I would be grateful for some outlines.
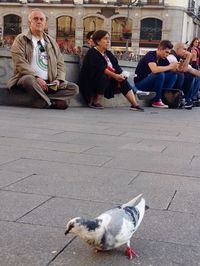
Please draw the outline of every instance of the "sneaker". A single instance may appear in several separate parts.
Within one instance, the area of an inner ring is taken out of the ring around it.
[[[185,109],[187,110],[191,110],[193,106],[193,104],[191,100],[187,100],[185,103]]]
[[[200,99],[195,99],[197,100],[193,100],[193,107],[200,107]]]
[[[88,105],[90,108],[99,109],[104,109],[104,106],[99,103],[92,103]]]
[[[149,100],[154,98],[156,94],[155,92],[150,92],[137,90],[136,93],[137,96],[139,100],[145,100],[149,99]]]
[[[166,105],[161,101],[156,101],[158,102],[154,102],[152,105],[152,107],[159,108],[168,108],[168,105]]]
[[[135,111],[139,111],[144,112],[144,109],[139,105],[135,106],[131,106],[130,109],[130,110]]]

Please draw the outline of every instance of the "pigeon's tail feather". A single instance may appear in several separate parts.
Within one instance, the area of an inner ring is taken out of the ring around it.
[[[134,207],[137,209],[138,209],[140,216],[139,214],[139,219],[136,227],[138,228],[144,216],[145,210],[145,201],[143,197],[140,202]]]
[[[136,203],[142,196],[142,194],[139,194],[139,195],[135,197],[135,198],[130,201],[126,203],[121,206],[122,208],[129,207],[133,207]]]

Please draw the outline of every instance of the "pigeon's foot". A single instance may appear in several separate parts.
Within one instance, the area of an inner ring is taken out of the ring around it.
[[[131,261],[133,258],[134,257],[139,257],[135,250],[133,248],[129,247],[127,247],[126,251],[126,255]]]

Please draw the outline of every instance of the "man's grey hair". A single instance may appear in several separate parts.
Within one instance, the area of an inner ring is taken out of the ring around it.
[[[45,19],[46,21],[46,17],[44,13],[41,9],[37,8],[33,8],[35,9],[32,9],[28,16],[28,21],[30,22],[32,17],[32,13],[36,11],[41,12],[43,14],[44,14]]]

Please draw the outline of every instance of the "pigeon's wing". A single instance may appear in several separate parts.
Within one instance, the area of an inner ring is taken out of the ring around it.
[[[115,248],[119,246],[120,246],[128,241],[132,235],[133,227],[132,219],[129,214],[124,211],[120,206],[119,208],[115,208],[108,211],[102,214],[97,218],[101,220],[102,220],[102,226],[104,226],[105,230],[105,232],[103,236],[101,242],[103,250],[107,250]]]
[[[126,203],[121,206],[123,208],[127,207],[131,207],[135,206],[138,200],[141,199],[142,195],[143,194],[140,194],[134,198],[130,201]]]

